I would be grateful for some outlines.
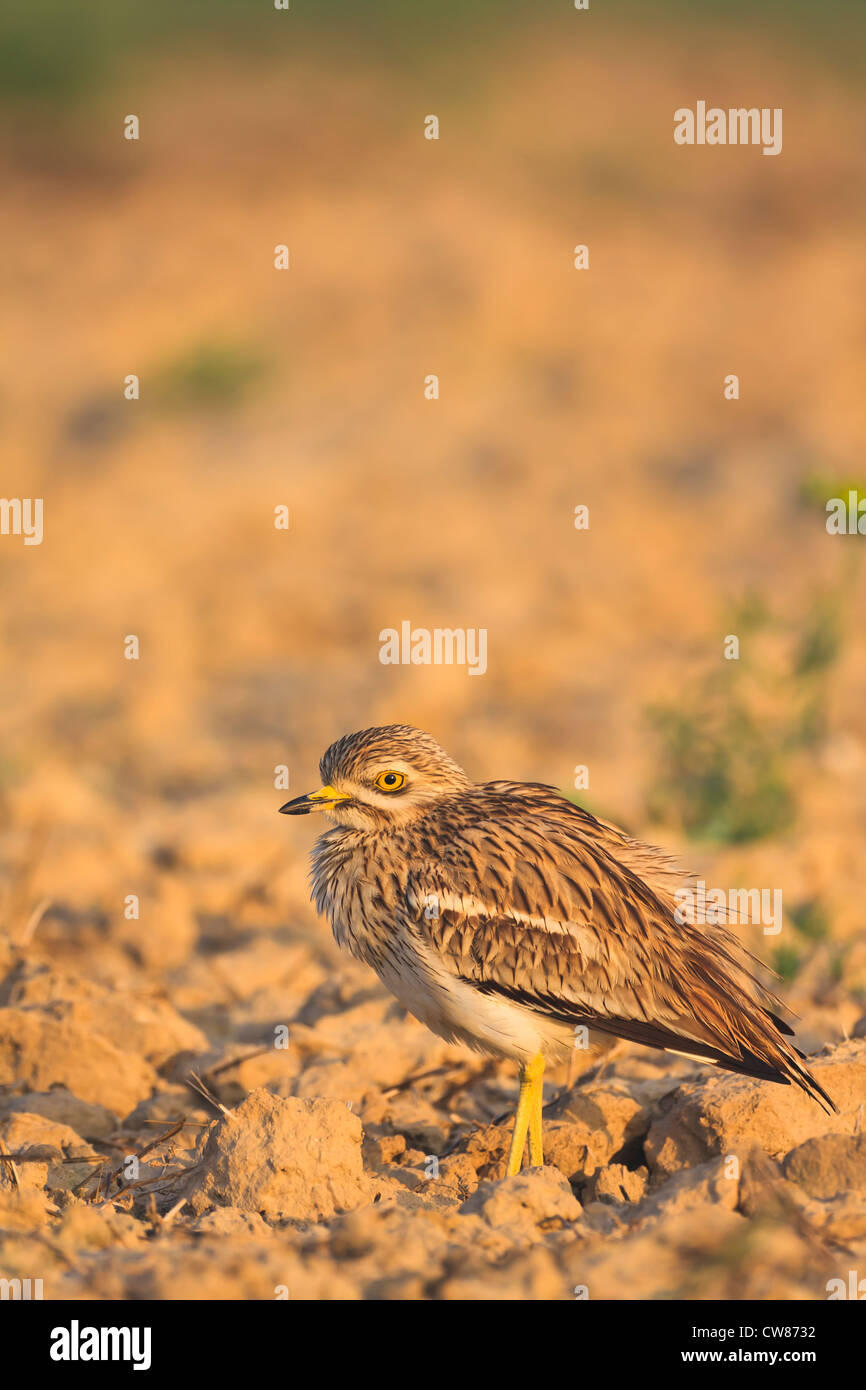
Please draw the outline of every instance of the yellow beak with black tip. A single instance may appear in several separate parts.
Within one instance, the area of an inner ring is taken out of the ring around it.
[[[329,805],[351,800],[348,794],[340,792],[328,784],[317,791],[297,798],[279,808],[280,813],[291,815],[304,815],[316,810],[323,810]]]

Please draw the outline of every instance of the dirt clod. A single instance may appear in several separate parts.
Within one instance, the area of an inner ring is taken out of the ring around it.
[[[340,1101],[278,1097],[259,1089],[251,1093],[237,1109],[217,1120],[204,1141],[200,1166],[193,1171],[183,1186],[193,1209],[201,1214],[211,1205],[258,1213],[267,1220],[320,1221],[370,1200],[371,1190],[362,1168],[362,1128],[359,1119]]]

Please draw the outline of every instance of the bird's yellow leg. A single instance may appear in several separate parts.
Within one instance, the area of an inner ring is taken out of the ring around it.
[[[513,1176],[520,1171],[528,1131],[534,1123],[536,1131],[537,1151],[534,1139],[530,1138],[531,1163],[536,1164],[534,1153],[538,1154],[538,1163],[541,1163],[541,1121],[540,1108],[541,1082],[544,1066],[544,1058],[540,1054],[520,1067],[520,1091],[506,1169],[506,1176]]]
[[[520,1067],[520,1089],[506,1168],[506,1177],[517,1175],[521,1167],[529,1123],[531,1082],[527,1075],[525,1066]]]
[[[530,1064],[538,1068],[531,1081],[529,1127],[530,1166],[535,1167],[543,1167],[542,1122],[543,1085],[544,1058],[540,1055]]]

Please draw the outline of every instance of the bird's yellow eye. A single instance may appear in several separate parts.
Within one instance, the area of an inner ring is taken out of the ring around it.
[[[402,773],[391,770],[386,770],[377,775],[373,784],[378,788],[386,792],[392,792],[401,788],[405,781],[405,777]]]

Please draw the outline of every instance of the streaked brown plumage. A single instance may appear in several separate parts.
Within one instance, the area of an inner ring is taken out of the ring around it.
[[[752,959],[728,927],[677,922],[674,891],[689,880],[664,855],[590,816],[548,786],[501,781],[475,785],[429,735],[408,726],[387,726],[346,736],[328,749],[319,768],[326,787],[281,809],[293,815],[321,807],[336,824],[320,838],[313,856],[313,894],[318,909],[329,918],[337,941],[371,966],[408,1009],[440,1035],[519,1061],[527,1076],[533,1058],[562,1058],[574,1046],[574,1027],[586,1027],[777,1083],[798,1085],[826,1108],[835,1108],[792,1044],[780,1002],[752,974]]]

